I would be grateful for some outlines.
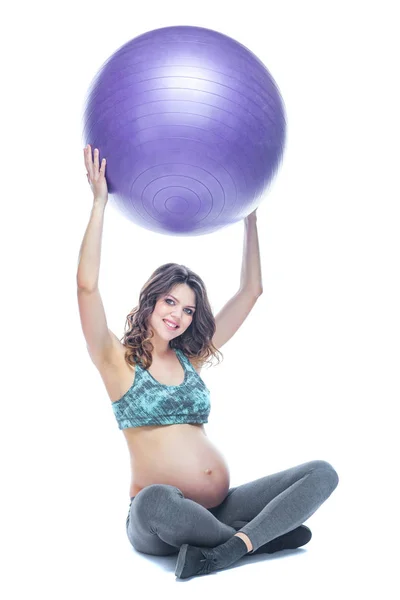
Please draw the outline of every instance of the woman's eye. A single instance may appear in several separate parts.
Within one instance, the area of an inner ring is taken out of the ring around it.
[[[193,311],[190,309],[186,309],[190,312],[186,313],[190,315],[188,316],[192,316],[193,315]],[[172,299],[168,298],[164,300],[168,303],[169,302],[175,303],[174,302]]]

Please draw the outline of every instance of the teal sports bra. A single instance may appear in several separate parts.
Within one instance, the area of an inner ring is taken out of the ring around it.
[[[135,370],[135,378],[132,386],[119,400],[112,402],[112,408],[120,429],[150,425],[161,425],[190,423],[194,424],[207,423],[211,408],[210,401],[210,392],[184,353],[179,349],[174,348],[175,352],[185,372],[184,381],[179,385],[169,386],[157,382],[147,370],[136,363]]]

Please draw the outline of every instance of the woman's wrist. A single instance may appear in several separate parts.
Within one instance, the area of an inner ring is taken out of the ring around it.
[[[257,216],[252,214],[250,215],[248,215],[245,219],[245,223],[248,224],[256,223],[257,221]]]
[[[96,206],[100,205],[101,206],[105,206],[107,203],[108,198],[101,197],[99,196],[94,196],[93,201],[93,205]]]

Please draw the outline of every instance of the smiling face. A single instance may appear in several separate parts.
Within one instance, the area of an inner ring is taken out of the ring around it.
[[[154,332],[154,341],[160,340],[161,344],[166,341],[168,346],[170,340],[181,335],[192,323],[195,310],[196,302],[195,292],[186,284],[178,284],[171,289],[169,293],[163,294],[157,301],[150,319],[150,325]],[[165,321],[169,321],[179,326],[176,328],[169,328]]]

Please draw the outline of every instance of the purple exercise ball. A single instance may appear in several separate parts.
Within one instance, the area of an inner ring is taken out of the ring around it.
[[[118,207],[127,218],[140,226],[155,232],[172,235],[199,235],[210,233],[243,219],[259,205],[262,196],[276,172],[283,155],[286,128],[284,105],[276,83],[262,62],[244,46],[226,35],[204,28],[188,26],[173,26],[150,31],[124,44],[102,66],[90,86],[85,105],[84,120],[84,141],[100,151],[100,159],[107,158],[106,175],[109,191]]]

